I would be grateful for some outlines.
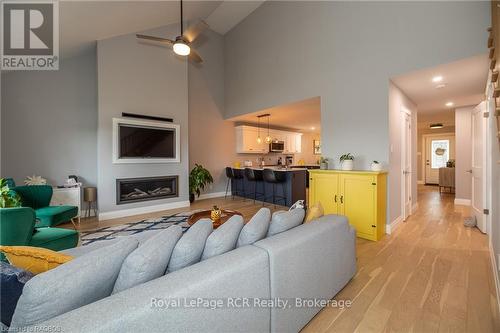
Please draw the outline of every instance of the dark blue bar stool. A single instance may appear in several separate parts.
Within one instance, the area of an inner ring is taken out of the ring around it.
[[[257,198],[257,197],[262,198],[265,200],[265,195],[264,191],[265,191],[263,179],[263,171],[249,168],[245,168],[244,172],[245,174],[246,179],[250,182],[254,184],[254,191],[246,194],[253,194],[254,200],[254,204]],[[262,186],[262,192],[258,192],[258,186],[259,182]]]
[[[244,171],[241,169],[232,168],[232,172],[235,186],[234,192],[232,188],[232,194],[234,198],[234,195],[241,196],[245,199],[244,175]],[[239,182],[241,186],[237,186]]]
[[[277,201],[282,200],[286,207],[286,186],[285,188],[286,180],[286,172],[271,170],[273,169],[263,169],[263,176],[264,182],[272,184],[272,196],[268,196],[264,199],[272,198],[272,203],[276,206]],[[282,184],[282,191],[283,195],[276,195],[276,188],[278,184]]]
[[[225,199],[227,198],[228,188],[229,190],[229,185],[234,177],[233,176],[232,168],[230,167],[226,167],[225,169],[227,180],[225,195]],[[233,194],[232,197],[233,198],[234,198]]]

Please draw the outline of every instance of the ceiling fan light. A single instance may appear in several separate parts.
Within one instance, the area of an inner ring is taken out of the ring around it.
[[[178,41],[174,43],[173,48],[174,52],[179,55],[184,56],[186,56],[190,54],[190,46],[185,43],[186,42],[180,41]]]

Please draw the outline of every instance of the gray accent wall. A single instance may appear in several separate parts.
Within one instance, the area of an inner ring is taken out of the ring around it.
[[[314,96],[321,96],[322,140],[322,150],[324,155],[332,160],[335,168],[339,166],[338,159],[341,154],[351,152],[356,156],[355,169],[367,169],[372,160],[378,160],[387,165],[391,162],[390,153],[391,138],[388,94],[390,78],[400,74],[465,58],[484,53],[487,36],[485,30],[490,24],[490,4],[486,2],[281,2],[267,1],[225,36],[225,117],[227,118]],[[392,171],[390,177],[390,192],[398,187]],[[390,205],[398,205],[394,195],[390,194]],[[391,207],[388,216],[395,215]]]
[[[80,176],[85,185],[97,185],[97,159],[96,155],[97,137],[97,95],[96,52],[95,47],[77,57],[61,59],[59,71],[23,71],[1,72],[1,177],[14,177],[18,184],[22,184],[26,176],[39,175],[47,179],[51,185],[61,185],[71,173]]]
[[[188,72],[186,59],[175,56],[171,50],[167,48],[138,42],[134,33],[99,41],[97,46],[98,78],[99,85],[98,90],[98,180],[100,213],[107,213],[115,211],[178,202],[186,202],[188,198]],[[174,123],[181,125],[181,163],[146,164],[112,164],[112,118],[121,116],[122,112],[169,117],[173,118]],[[179,175],[179,197],[175,198],[116,205],[116,178],[127,178],[162,176]],[[160,36],[174,36],[178,31],[178,25],[147,32]]]

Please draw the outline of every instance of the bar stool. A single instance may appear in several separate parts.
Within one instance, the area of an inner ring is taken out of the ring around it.
[[[265,199],[265,195],[264,190],[265,190],[265,186],[263,182],[263,171],[261,170],[257,170],[249,168],[245,168],[244,173],[246,178],[249,182],[254,183],[254,191],[247,194],[253,194],[254,200],[254,205],[257,198],[257,197],[261,197]],[[258,183],[262,183],[262,192],[257,192],[257,187]]]
[[[232,168],[232,173],[234,181],[235,187],[234,192],[232,188],[232,193],[234,199],[234,195],[241,196],[245,199],[245,195],[244,180],[244,173],[242,169],[240,169]],[[238,188],[238,182],[242,183],[241,184],[241,188]]]
[[[226,167],[225,169],[227,180],[225,195],[225,199],[227,198],[228,188],[229,190],[229,185],[234,177],[233,176],[232,168],[230,167]],[[233,194],[232,197],[234,198]]]
[[[272,195],[265,198],[266,199],[272,197],[272,201],[275,206],[277,201],[282,200],[286,206],[286,186],[285,188],[286,180],[286,172],[271,170],[273,169],[263,169],[263,180],[267,183],[271,183],[273,188]],[[276,188],[277,184],[282,184],[282,191],[283,195],[276,195]]]

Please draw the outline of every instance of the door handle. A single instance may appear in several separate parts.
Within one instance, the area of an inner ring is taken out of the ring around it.
[[[334,202],[337,203],[337,195],[335,195],[334,198]]]
[[[471,173],[472,175],[472,169],[468,170],[466,170],[467,173]]]
[[[343,204],[343,194],[342,196],[341,194],[340,199],[341,204]]]

